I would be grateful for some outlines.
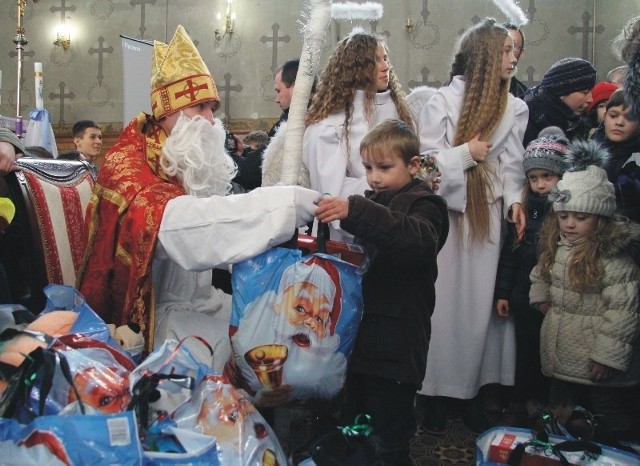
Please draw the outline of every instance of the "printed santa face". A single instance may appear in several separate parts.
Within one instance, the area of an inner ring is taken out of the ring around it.
[[[281,300],[275,308],[276,313],[284,312],[288,323],[295,329],[299,329],[301,333],[296,333],[291,336],[291,340],[299,346],[305,348],[310,346],[311,342],[308,336],[308,330],[313,331],[318,339],[322,339],[328,331],[328,325],[332,304],[327,296],[323,295],[320,289],[310,282],[298,282],[287,287],[284,291]]]
[[[261,377],[255,374],[254,370],[275,371],[275,367],[257,364],[250,368],[246,355],[264,345],[283,345],[287,347],[286,361],[280,363],[278,382],[292,386],[294,399],[328,398],[336,394],[342,386],[346,368],[346,356],[338,351],[340,336],[334,331],[340,314],[342,293],[337,269],[332,264],[321,266],[312,260],[306,263],[298,262],[288,267],[283,273],[275,290],[265,292],[247,305],[236,332],[232,337],[232,341],[236,362],[254,392],[261,388],[261,380],[267,380],[266,376]]]

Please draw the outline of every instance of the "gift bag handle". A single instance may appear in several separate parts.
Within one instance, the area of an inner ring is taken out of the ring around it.
[[[41,349],[43,358],[43,378],[40,390],[39,409],[39,414],[41,417],[44,413],[46,399],[52,388],[56,364],[57,360],[59,360],[61,372],[63,376],[74,392],[79,407],[82,414],[86,414],[84,404],[76,387],[73,378],[68,362],[65,355],[59,352]]]
[[[330,229],[328,223],[318,222],[317,235],[317,253],[327,254],[327,250],[326,243],[330,238]]]

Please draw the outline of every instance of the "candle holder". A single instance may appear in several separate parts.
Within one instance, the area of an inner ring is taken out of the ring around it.
[[[221,41],[224,37],[228,36],[229,40],[233,34],[234,30],[234,26],[236,18],[236,13],[233,11],[231,11],[231,6],[232,0],[227,0],[227,6],[224,15],[219,11],[216,16],[216,18],[219,23],[222,22],[222,33],[218,27],[214,32],[215,37],[216,41]]]
[[[66,23],[61,24],[56,32],[56,40],[53,41],[53,44],[61,48],[65,51],[70,48],[71,44],[71,34],[70,29]]]

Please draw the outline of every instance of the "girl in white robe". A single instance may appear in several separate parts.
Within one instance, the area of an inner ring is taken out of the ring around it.
[[[442,88],[431,98],[421,112],[420,123],[421,152],[435,155],[442,176],[438,194],[444,197],[449,205],[450,234],[438,258],[439,275],[436,284],[436,301],[425,377],[420,394],[465,399],[475,398],[481,386],[491,383],[513,385],[515,370],[515,340],[513,322],[508,318],[499,318],[493,310],[493,294],[505,220],[515,221],[520,236],[524,231],[525,219],[520,205],[525,179],[522,163],[524,149],[521,142],[527,125],[528,110],[524,102],[509,95],[510,77],[516,63],[513,53],[513,43],[507,31],[491,19],[486,19],[466,32],[453,62],[449,85]],[[442,399],[428,398],[429,408],[422,423],[429,432],[438,433],[444,430],[446,418]]]
[[[381,121],[390,118],[399,118],[412,126],[413,122],[398,81],[390,64],[386,47],[380,37],[363,31],[357,31],[346,37],[336,46],[319,81],[318,88],[306,117],[307,128],[304,132],[302,162],[309,174],[311,188],[323,194],[344,198],[356,194],[362,195],[369,189],[359,151],[360,142],[368,131]],[[339,221],[331,223],[331,239],[350,241],[353,237],[339,228]]]

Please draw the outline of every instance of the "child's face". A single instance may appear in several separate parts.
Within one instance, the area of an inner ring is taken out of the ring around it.
[[[629,118],[629,109],[624,107],[623,105],[610,107],[606,112],[604,119],[604,127],[606,138],[613,142],[624,142],[630,140],[638,134],[638,121]]]
[[[589,88],[588,90],[578,91],[572,93],[559,98],[577,115],[582,115],[586,110],[589,105],[593,100],[591,91]]]
[[[505,40],[503,48],[503,54],[501,72],[501,78],[505,80],[510,78],[514,70],[517,63],[517,60],[514,54],[514,49],[512,36],[508,35]]]
[[[583,238],[587,237],[590,233],[594,231],[597,225],[598,215],[569,211],[562,211],[557,213],[559,221],[560,231],[569,241],[574,242]]]
[[[376,192],[387,190],[398,190],[410,183],[420,167],[420,160],[419,156],[412,157],[408,164],[394,150],[389,153],[380,153],[372,154],[369,152],[363,153],[363,163],[366,173],[367,181],[371,188]]]
[[[559,179],[558,175],[548,170],[535,168],[536,169],[530,169],[526,174],[531,190],[536,194],[543,196],[548,194],[554,186],[558,183]]]

